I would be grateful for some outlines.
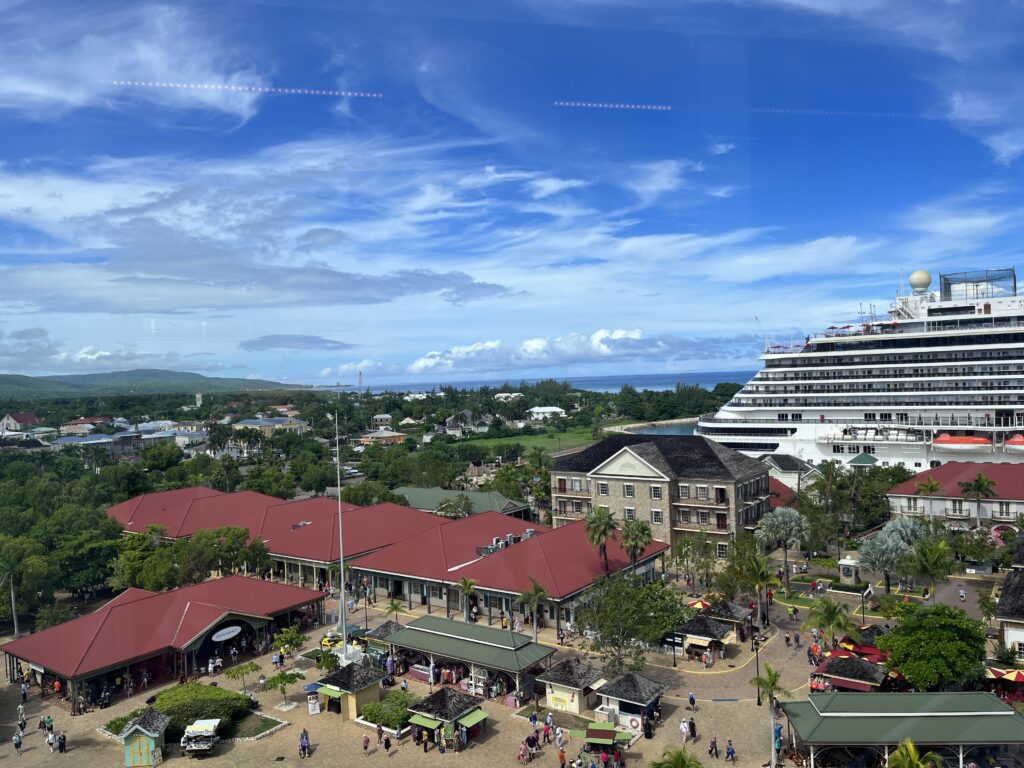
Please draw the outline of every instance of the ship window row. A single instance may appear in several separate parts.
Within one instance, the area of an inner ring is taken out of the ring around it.
[[[765,361],[765,371],[773,368],[828,367],[841,368],[845,366],[872,366],[876,368],[899,362],[911,363],[977,361],[985,363],[1002,360],[1017,361],[1021,356],[1021,350],[1017,348],[993,349],[972,349],[952,351],[948,350],[932,351],[921,350],[902,354],[871,354],[871,350],[856,350],[864,353],[845,356],[825,357],[808,354],[778,359],[769,357]]]
[[[967,374],[977,376],[1010,375],[1017,374],[1024,376],[1024,361],[1014,364],[992,365],[994,366],[944,364],[928,367],[877,368],[851,371],[845,368],[817,371],[794,371],[778,372],[765,370],[757,374],[750,382],[811,381],[880,379],[895,379],[959,377]]]
[[[874,454],[877,446],[871,445],[861,445],[853,444],[851,445],[835,444],[832,447],[832,454],[841,454],[845,453],[856,454],[864,453],[869,454]]]
[[[965,406],[995,404],[1018,405],[1024,404],[1024,395],[1019,394],[1011,395],[977,395],[973,396],[929,395],[922,394],[911,397],[876,395],[858,399],[856,405],[866,406],[879,405],[910,405]],[[787,398],[753,398],[735,397],[730,401],[729,406],[736,407],[813,407],[830,406],[847,407],[854,404],[847,398],[836,398],[824,396],[803,395],[799,397]]]
[[[797,394],[881,392],[938,392],[954,390],[985,391],[993,391],[1020,390],[1024,389],[1024,380],[1018,379],[985,380],[969,379],[945,380],[947,381],[908,382],[898,381],[883,383],[812,384],[796,385],[747,385],[739,391],[738,395],[773,394]]]
[[[828,352],[850,350],[875,350],[904,349],[918,347],[965,346],[975,344],[983,344],[988,345],[1017,343],[1024,342],[1024,334],[1018,332],[1004,332],[965,337],[958,334],[946,336],[930,336],[923,338],[919,336],[900,337],[895,335],[878,337],[867,343],[846,341],[841,339],[815,342],[811,351],[818,352]]]
[[[714,435],[726,437],[733,435],[771,437],[788,437],[792,435],[796,432],[796,428],[759,428],[737,427],[732,428],[726,427],[710,427],[701,425],[700,430],[700,434],[705,435]]]

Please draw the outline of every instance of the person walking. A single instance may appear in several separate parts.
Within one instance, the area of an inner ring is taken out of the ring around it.
[[[56,742],[55,736],[53,731],[49,731],[46,740],[49,747],[49,751],[51,755],[54,753]]]
[[[27,681],[22,680],[20,688],[22,698],[22,702],[26,702],[28,697],[29,687]]]
[[[737,758],[735,749],[730,738],[727,742],[725,761],[731,761],[735,763]]]
[[[429,732],[424,728],[421,732],[421,739],[424,753],[427,753],[429,746]]]
[[[390,736],[385,736],[383,742],[384,749],[387,757],[390,757],[390,752],[392,744],[391,741]]]
[[[24,719],[25,712],[25,708],[24,703],[19,703],[17,709],[17,713],[19,722]]]
[[[719,752],[717,742],[717,736],[713,735],[710,741],[708,751],[709,756],[713,756],[717,759],[719,756]]]
[[[380,745],[382,744],[384,733],[382,725],[379,722],[376,726],[377,744]]]
[[[696,744],[697,738],[697,730],[695,721],[692,716],[689,721],[689,732],[691,740]]]
[[[537,730],[538,722],[538,717],[537,712],[538,711],[534,710],[529,719],[532,728],[535,732]]]
[[[566,764],[566,755],[564,750],[559,746],[558,753],[558,759],[560,768],[565,768]]]
[[[562,749],[564,736],[563,731],[561,726],[557,726],[555,730],[555,738],[556,746],[560,749]]]
[[[364,733],[362,741],[362,747],[364,756],[368,756],[368,750],[370,742],[370,737]]]
[[[689,708],[691,711],[695,712],[697,711],[695,694],[691,691],[688,698]]]
[[[679,729],[682,737],[682,741],[684,746],[687,744],[689,737],[689,727],[687,722],[685,718],[680,720]]]
[[[47,715],[44,721],[45,727],[48,733],[53,733],[53,719],[51,715]]]
[[[20,757],[22,750],[22,736],[20,732],[17,732],[13,735],[12,740],[17,756]]]
[[[551,732],[551,725],[545,721],[543,728],[543,744],[550,744],[551,742],[550,736]]]
[[[66,735],[63,731],[59,733],[57,739],[58,753],[62,754],[66,754],[66,744],[67,742]]]

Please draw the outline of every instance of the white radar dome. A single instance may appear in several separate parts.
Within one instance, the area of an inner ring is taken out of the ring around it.
[[[932,281],[932,277],[929,272],[922,270],[916,270],[910,274],[908,282],[915,293],[922,293],[928,290]]]

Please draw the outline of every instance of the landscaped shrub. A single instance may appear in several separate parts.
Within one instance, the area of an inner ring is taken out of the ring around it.
[[[419,698],[410,692],[392,691],[381,701],[367,704],[363,707],[360,717],[368,722],[379,724],[390,729],[398,729],[408,724],[410,715],[408,708],[418,702]]]
[[[117,735],[122,731],[129,721],[140,715],[144,710],[144,708],[137,708],[126,714],[112,719],[105,726],[106,730],[115,735]]]
[[[844,584],[837,582],[835,582],[830,585],[830,589],[834,591],[839,591],[859,594],[864,592],[867,588],[869,586],[867,582],[861,582],[851,585]]]
[[[242,718],[250,711],[252,700],[245,695],[219,687],[188,683],[170,689],[159,694],[154,705],[156,710],[171,717],[171,721],[166,732],[166,740],[171,743],[180,740],[186,726],[199,719],[219,719],[223,721],[222,727]]]
[[[830,569],[834,569],[838,568],[838,562],[835,558],[827,557],[818,557],[811,560],[811,564],[818,567]]]

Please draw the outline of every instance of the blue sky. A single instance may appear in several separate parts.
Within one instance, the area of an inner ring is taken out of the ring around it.
[[[481,3],[357,2],[240,2],[177,5],[0,2],[0,280],[0,371],[36,374],[156,367],[296,382],[408,382],[551,375],[752,369],[765,334],[782,343],[892,301],[901,272],[1019,265],[1024,137],[1024,5],[946,0],[737,0],[733,2],[550,0]],[[289,87],[380,93],[380,98],[276,94],[264,89]],[[659,110],[559,106],[556,102],[655,105]],[[175,87],[125,86],[122,82],[167,83]]]

